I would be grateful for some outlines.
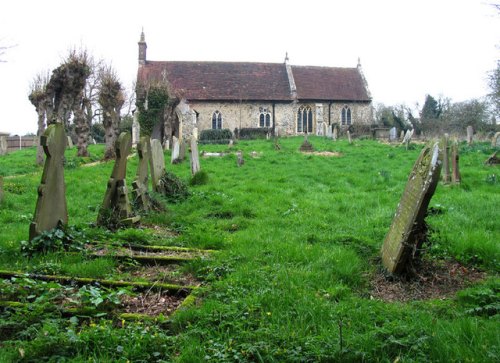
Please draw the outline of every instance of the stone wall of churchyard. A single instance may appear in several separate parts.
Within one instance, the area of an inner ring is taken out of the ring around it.
[[[254,128],[259,127],[260,112],[269,112],[273,121],[273,106],[271,102],[191,102],[181,104],[176,111],[182,123],[182,137],[188,137],[192,134],[193,128],[197,127],[199,131],[212,128],[212,116],[216,110],[222,114],[222,127],[234,132],[235,128]],[[292,102],[288,103],[274,103],[274,118],[279,136],[296,135],[296,126],[297,112],[301,106],[310,106],[313,114],[313,134],[318,134],[319,128],[323,128],[322,123],[326,126],[330,123],[341,124],[341,111],[346,104],[351,109],[351,124],[372,124],[373,115],[371,103],[332,103],[329,107],[329,103],[311,103]],[[330,111],[330,118],[327,112]]]

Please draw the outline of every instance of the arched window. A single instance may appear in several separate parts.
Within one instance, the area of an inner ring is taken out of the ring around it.
[[[214,112],[212,116],[212,129],[222,129],[222,115],[218,110]]]
[[[341,112],[341,124],[344,125],[351,125],[351,111],[349,107],[345,106],[344,107]]]
[[[311,107],[307,106],[308,107],[301,106],[298,111],[297,116],[297,132],[300,133],[312,133],[313,129],[313,116],[312,112]]]
[[[269,112],[265,111],[261,111],[259,118],[259,127],[271,127],[271,116]]]

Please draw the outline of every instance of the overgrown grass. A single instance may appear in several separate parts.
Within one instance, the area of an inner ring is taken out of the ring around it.
[[[27,358],[69,357],[75,361],[98,360],[165,361],[277,361],[398,361],[406,362],[445,361],[494,361],[500,354],[500,333],[497,314],[470,314],[471,309],[494,304],[500,284],[498,277],[500,256],[500,224],[497,211],[500,198],[497,166],[484,166],[483,162],[493,150],[487,144],[461,145],[462,185],[439,185],[430,205],[441,211],[427,218],[432,231],[427,257],[453,259],[485,271],[493,277],[486,284],[459,294],[461,298],[409,303],[386,303],[369,298],[370,275],[379,267],[377,258],[411,168],[419,153],[420,146],[410,150],[366,140],[349,143],[310,137],[315,150],[336,152],[339,156],[324,156],[298,153],[302,138],[280,139],[281,150],[275,150],[273,141],[241,141],[234,148],[244,152],[245,164],[238,168],[235,154],[225,145],[202,145],[201,150],[229,152],[225,157],[201,158],[201,167],[209,176],[207,184],[191,185],[189,198],[181,203],[168,204],[165,212],[143,216],[143,224],[170,228],[170,233],[137,229],[122,230],[112,234],[96,229],[88,229],[92,239],[221,249],[212,261],[198,260],[186,268],[205,281],[198,304],[176,314],[167,331],[153,325],[132,324],[122,328],[107,323],[72,325],[66,319],[30,316],[37,332],[28,332],[4,343],[0,360],[17,360],[21,346]],[[19,254],[19,241],[26,239],[34,207],[41,169],[28,163],[34,152],[0,158],[0,173],[14,176],[5,180],[6,198],[1,206],[0,269],[52,268],[66,274],[101,277],[116,274],[114,262],[108,260],[88,260],[82,256],[68,257],[52,254],[27,260]],[[77,165],[66,169],[67,194],[70,223],[86,228],[95,221],[113,163],[104,163],[89,167]],[[166,167],[186,182],[191,178],[189,163],[185,162]],[[137,162],[135,157],[128,162],[127,181],[132,182]],[[14,169],[12,158],[27,161],[21,169]],[[16,317],[3,314],[0,322],[11,321],[20,322]]]

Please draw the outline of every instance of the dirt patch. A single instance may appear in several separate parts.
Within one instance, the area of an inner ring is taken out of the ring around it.
[[[111,257],[116,256],[139,257],[148,257],[152,258],[159,257],[173,257],[177,258],[190,259],[198,257],[208,258],[210,253],[201,251],[178,251],[172,250],[154,251],[150,251],[134,250],[130,248],[118,247],[115,248],[99,247],[92,249],[88,249],[88,251],[92,251],[93,255],[98,256],[109,256]]]
[[[370,296],[376,299],[391,302],[397,301],[402,302],[418,300],[435,299],[445,298],[453,296],[456,292],[465,288],[476,282],[484,279],[486,274],[473,268],[466,267],[454,261],[421,261],[416,272],[404,277],[399,277],[389,276],[383,271],[377,271],[373,277],[371,284]]]
[[[166,294],[149,292],[135,296],[123,296],[121,300],[123,307],[123,312],[129,313],[144,314],[155,316],[161,314],[166,316],[172,314],[181,304],[184,299],[184,297],[166,295]]]
[[[304,154],[310,155],[314,155],[330,157],[339,157],[343,156],[342,154],[338,152],[324,151],[317,151],[315,152],[301,152]]]

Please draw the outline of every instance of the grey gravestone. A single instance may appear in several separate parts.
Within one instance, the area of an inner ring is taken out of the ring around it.
[[[228,147],[231,148],[233,147],[234,143],[232,139],[230,139],[229,142]]]
[[[114,223],[127,224],[134,223],[139,221],[139,217],[133,217],[126,184],[126,174],[127,158],[131,149],[131,137],[130,133],[123,132],[119,136],[115,143],[115,149],[116,157],[114,167],[110,178],[108,181],[107,188],[101,208],[98,215],[97,224],[103,226],[108,226],[110,222]]]
[[[165,140],[163,149],[166,150],[170,150],[170,142],[167,138],[167,140]]]
[[[40,141],[46,156],[41,182],[38,188],[38,197],[33,220],[30,226],[29,236],[30,240],[42,233],[56,227],[60,224],[65,225],[68,221],[67,205],[65,196],[64,169],[63,165],[64,153],[67,143],[67,138],[62,124],[59,123],[48,126],[41,138]]]
[[[186,153],[186,150],[187,146],[185,141],[183,139],[180,143],[179,154],[178,160],[180,161],[184,161]]]
[[[389,132],[389,141],[391,141],[391,142],[396,140],[397,138],[397,131],[396,127],[392,127]]]
[[[150,200],[148,194],[148,179],[149,175],[150,153],[149,137],[142,137],[137,144],[137,152],[139,160],[136,177],[132,184],[133,188],[132,193],[134,199],[134,203],[141,209],[147,211],[150,209]]]
[[[444,183],[450,183],[451,179],[450,171],[449,156],[449,134],[445,133],[441,141],[442,158],[443,162],[442,169],[442,179]]]
[[[405,135],[405,131],[403,130],[401,130],[400,137],[400,141],[403,142]]]
[[[451,152],[452,172],[451,179],[452,183],[457,184],[461,183],[461,177],[459,169],[459,157],[458,144],[457,140],[454,140],[451,146]]]
[[[192,132],[192,136],[197,140],[198,140],[198,128],[196,127],[194,127]]]
[[[496,147],[500,147],[500,132],[496,132],[493,137],[491,146],[494,148]],[[1,151],[0,153],[1,155]]]
[[[156,192],[160,192],[160,188],[159,183],[161,179],[165,172],[165,162],[163,150],[160,141],[156,139],[151,139],[150,144],[151,148],[150,157],[150,167],[151,173],[152,189]]]
[[[243,153],[242,151],[238,151],[237,154],[237,166],[240,167],[244,164]]]
[[[413,130],[407,130],[405,134],[403,139],[402,144],[405,144],[406,148],[406,150],[408,150],[413,133]]]
[[[347,130],[347,135],[349,144],[352,144],[352,139],[351,134],[349,130]]]
[[[472,126],[468,126],[467,129],[467,142],[470,146],[472,144],[473,140],[473,128]]]
[[[191,152],[190,156],[191,168],[192,175],[194,175],[195,174],[201,170],[200,165],[198,147],[197,142],[197,138],[193,135],[191,138]]]
[[[71,148],[75,147],[74,146],[73,142],[70,136],[67,136],[67,147],[71,149]]]
[[[330,139],[333,137],[332,125],[329,125],[326,132],[326,137]]]
[[[333,126],[333,133],[332,137],[334,141],[336,141],[338,137],[338,130],[337,126]]]
[[[171,163],[174,163],[179,157],[180,148],[178,139],[176,138],[178,137],[173,136],[172,148],[171,159]]]
[[[6,136],[0,136],[0,155],[4,155],[7,154],[8,146],[7,140]]]
[[[390,228],[385,238],[381,251],[383,266],[391,273],[400,273],[404,271],[411,256],[415,254],[421,246],[426,232],[425,224],[424,220],[427,212],[427,208],[438,183],[441,166],[439,143],[435,143],[431,146],[427,145],[421,152],[419,157],[413,167]]]

